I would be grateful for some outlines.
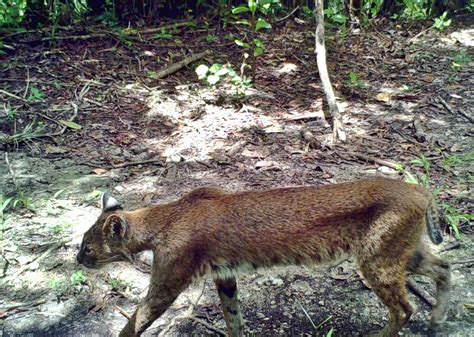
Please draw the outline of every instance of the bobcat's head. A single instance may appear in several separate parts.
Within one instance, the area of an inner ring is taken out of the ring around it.
[[[87,267],[91,268],[100,267],[110,262],[119,261],[132,261],[132,256],[127,246],[131,237],[131,232],[130,227],[121,213],[122,208],[116,199],[105,193],[101,197],[102,214],[96,222],[84,235],[80,250],[77,255],[77,262]]]

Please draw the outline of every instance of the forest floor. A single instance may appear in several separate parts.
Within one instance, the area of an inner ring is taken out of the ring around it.
[[[436,194],[446,220],[445,241],[435,250],[453,265],[453,289],[448,321],[436,334],[440,336],[474,336],[474,276],[473,195],[474,27],[462,18],[442,33],[416,24],[397,26],[388,21],[344,37],[329,30],[327,39],[329,71],[336,91],[348,142],[331,144],[331,130],[323,115],[323,97],[314,52],[314,26],[292,17],[274,24],[270,34],[260,34],[266,49],[256,62],[255,77],[251,87],[240,86],[240,97],[232,84],[219,82],[214,89],[198,79],[195,72],[197,65],[231,64],[238,73],[244,60],[243,50],[232,41],[245,33],[238,28],[200,23],[151,32],[142,26],[141,32],[109,30],[105,27],[69,30],[59,28],[56,41],[48,40],[48,32],[0,36],[8,47],[0,58],[0,155],[0,214],[1,236],[0,277],[0,336],[116,335],[127,321],[120,311],[131,313],[147,291],[150,257],[145,253],[137,266],[119,262],[96,271],[85,268],[74,261],[83,235],[100,213],[98,202],[101,192],[109,191],[129,209],[169,201],[196,187],[213,185],[233,191],[289,186],[321,185],[380,175],[401,179],[414,179],[429,186]],[[353,263],[346,261],[334,267],[274,268],[243,275],[239,280],[241,303],[248,335],[326,335],[331,329],[336,336],[363,335],[381,328],[387,321],[387,311],[372,292],[364,286]],[[225,326],[212,280],[205,278],[187,289],[145,335],[220,335]],[[417,310],[402,334],[423,336],[431,334],[426,325],[430,307],[426,295],[409,295]],[[212,53],[161,79],[159,70],[206,49]],[[433,282],[416,276],[416,283],[433,295]]]

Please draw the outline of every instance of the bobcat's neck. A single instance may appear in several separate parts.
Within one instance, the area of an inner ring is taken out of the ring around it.
[[[162,239],[163,233],[163,228],[173,220],[176,214],[176,208],[171,205],[157,205],[150,207],[143,208],[133,211],[126,211],[122,214],[131,228],[132,234],[128,247],[131,253],[134,254],[147,250],[154,250]]]

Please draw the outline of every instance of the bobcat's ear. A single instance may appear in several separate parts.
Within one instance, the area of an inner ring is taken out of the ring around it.
[[[107,193],[103,193],[102,197],[101,198],[101,207],[103,212],[117,210],[122,208],[119,202],[113,197]]]
[[[116,214],[111,214],[106,220],[103,226],[103,232],[106,237],[119,241],[127,237],[129,230],[129,226],[124,218]]]

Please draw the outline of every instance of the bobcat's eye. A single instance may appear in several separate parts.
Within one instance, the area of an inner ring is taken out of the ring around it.
[[[84,249],[84,253],[86,254],[90,254],[91,252],[91,250],[89,246],[86,246]]]

